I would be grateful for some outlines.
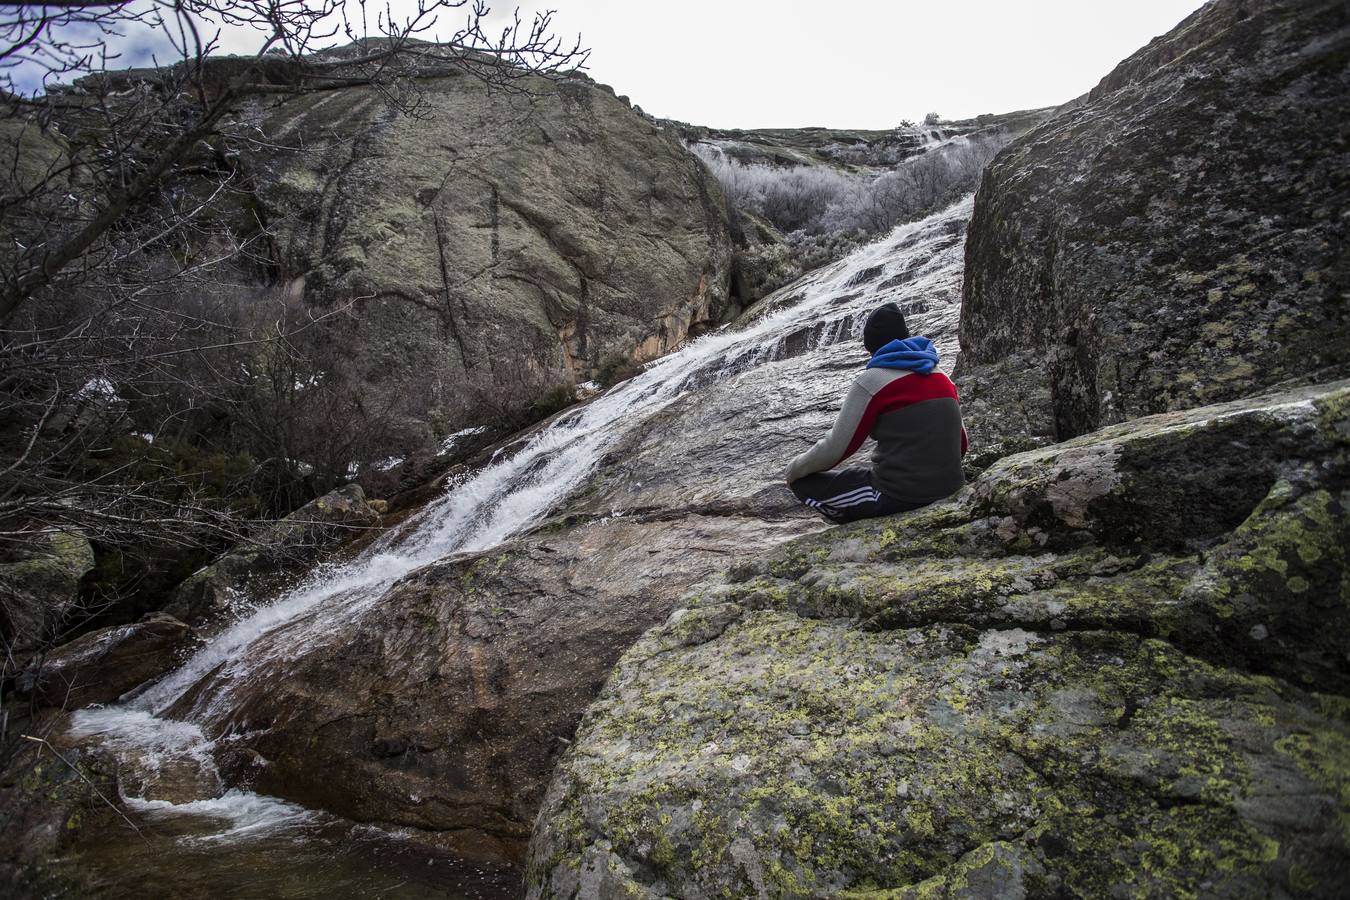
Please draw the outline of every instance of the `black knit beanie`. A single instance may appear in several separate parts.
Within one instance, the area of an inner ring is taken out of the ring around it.
[[[883,346],[893,340],[902,340],[910,336],[902,312],[896,303],[892,302],[879,307],[868,316],[863,329],[863,344],[870,354],[874,354]]]

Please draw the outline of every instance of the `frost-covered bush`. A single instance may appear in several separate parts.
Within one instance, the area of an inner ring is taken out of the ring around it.
[[[903,222],[919,218],[955,201],[960,196],[974,189],[985,166],[1008,140],[1001,134],[996,136],[958,137],[873,178],[855,185],[852,190],[834,200],[821,216],[822,230],[830,232],[845,232],[859,230],[871,234],[884,232]]]
[[[1005,132],[952,138],[923,153],[909,158],[880,173],[850,172],[825,166],[800,166],[788,167],[739,163],[714,146],[696,143],[692,148],[718,179],[732,207],[762,216],[786,235],[874,235],[931,212],[974,188],[985,165],[1009,139]]]
[[[732,159],[717,148],[695,143],[693,148],[718,179],[730,204],[737,210],[746,210],[764,217],[783,233],[805,229],[818,231],[818,220],[822,212],[847,192],[853,189],[858,176],[823,166],[781,167],[757,164],[745,165]]]
[[[747,239],[740,255],[740,287],[746,300],[757,299],[810,270],[836,260],[873,237],[902,223],[923,217],[975,189],[984,167],[1010,139],[1005,131],[951,138],[882,171],[849,171],[822,165],[779,166],[741,163],[714,145],[699,142],[690,146],[718,179],[733,212],[747,212],[763,218],[783,234],[785,243]]]

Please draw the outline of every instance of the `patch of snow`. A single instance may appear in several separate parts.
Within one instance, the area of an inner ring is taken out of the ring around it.
[[[90,380],[73,394],[77,399],[86,400],[114,401],[119,399],[114,386],[108,379],[100,376]]]

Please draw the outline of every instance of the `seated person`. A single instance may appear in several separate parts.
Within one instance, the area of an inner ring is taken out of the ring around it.
[[[962,460],[968,446],[955,387],[946,375],[936,371],[938,355],[929,338],[910,336],[899,306],[890,302],[874,311],[865,322],[862,342],[872,357],[852,383],[832,428],[816,444],[792,460],[786,472],[787,483],[798,499],[830,520],[841,523],[918,508],[956,493],[964,483]],[[870,435],[876,442],[870,465],[829,471],[852,455]]]

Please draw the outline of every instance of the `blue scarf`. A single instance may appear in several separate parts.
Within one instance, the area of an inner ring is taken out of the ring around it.
[[[921,374],[928,374],[936,369],[938,362],[938,354],[931,340],[922,336],[915,336],[900,340],[893,340],[881,347],[872,357],[865,367],[909,370]]]

